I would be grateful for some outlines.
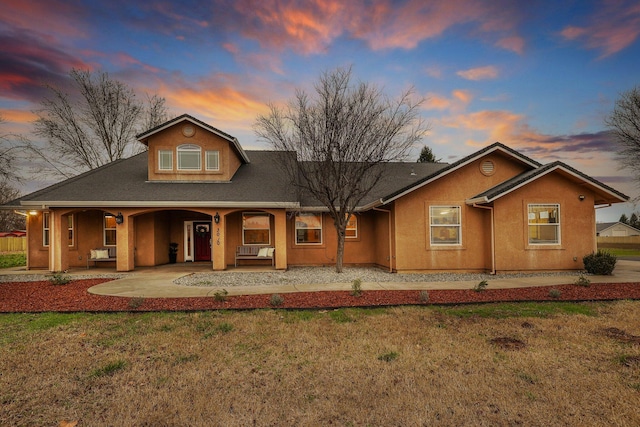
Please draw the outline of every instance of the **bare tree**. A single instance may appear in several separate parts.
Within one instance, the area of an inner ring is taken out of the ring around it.
[[[17,214],[9,210],[0,210],[0,231],[22,230],[26,229],[26,222],[25,217]],[[14,200],[20,196],[20,192],[9,184],[7,181],[0,181],[0,205]]]
[[[16,169],[15,164],[17,150],[16,146],[11,144],[11,134],[0,131],[0,181],[4,181],[19,180]],[[0,116],[0,125],[3,125],[5,122],[2,116]]]
[[[612,133],[618,145],[618,159],[623,167],[628,168],[633,174],[638,185],[640,185],[640,87],[636,87],[621,94],[620,98],[617,100],[613,111],[605,121]]]
[[[76,93],[71,95],[56,87],[48,85],[50,96],[41,101],[41,108],[35,112],[38,117],[34,124],[35,134],[47,141],[46,149],[32,143],[28,144],[29,150],[59,175],[70,176],[134,154],[145,148],[138,145],[134,135],[166,120],[167,114],[164,99],[156,95],[148,96],[146,104],[138,100],[134,91],[122,82],[110,78],[107,73],[101,72],[94,75],[87,71],[73,69],[70,73],[71,83]]]
[[[336,272],[342,272],[346,227],[358,204],[382,178],[384,173],[383,163],[404,159],[412,145],[420,140],[427,129],[419,115],[419,107],[423,100],[412,102],[412,90],[402,93],[398,99],[389,99],[378,87],[365,83],[351,84],[351,68],[339,68],[334,71],[323,73],[316,84],[314,98],[300,89],[285,109],[271,104],[269,114],[258,116],[255,126],[256,134],[277,150],[296,152],[297,156],[281,156],[283,165],[293,185],[310,194],[326,207],[333,220],[337,235]]]

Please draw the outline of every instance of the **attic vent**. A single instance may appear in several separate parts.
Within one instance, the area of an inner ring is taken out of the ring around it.
[[[486,160],[482,162],[481,167],[481,171],[484,175],[488,176],[493,174],[495,170],[495,166],[492,160]]]

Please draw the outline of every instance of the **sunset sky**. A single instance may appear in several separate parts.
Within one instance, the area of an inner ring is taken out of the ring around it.
[[[434,0],[380,1],[349,0],[281,1],[273,0],[119,1],[0,0],[0,113],[6,121],[1,133],[31,134],[34,109],[45,94],[43,83],[63,86],[72,67],[106,72],[141,92],[156,93],[166,98],[172,115],[188,113],[238,138],[244,149],[269,148],[255,137],[252,127],[257,115],[266,111],[267,102],[283,103],[292,98],[296,88],[311,90],[320,73],[341,66],[351,66],[357,79],[377,84],[393,97],[413,85],[418,95],[426,98],[421,115],[432,126],[423,143],[431,147],[437,157],[450,163],[497,140],[543,163],[560,160],[634,198],[640,191],[614,159],[615,146],[606,133],[604,118],[610,113],[619,94],[640,84],[640,4],[637,0],[569,1]],[[616,221],[622,212],[628,215],[639,207],[630,204],[597,210],[598,221]],[[27,192],[47,184],[34,179],[24,184]],[[415,148],[414,160],[422,145]]]

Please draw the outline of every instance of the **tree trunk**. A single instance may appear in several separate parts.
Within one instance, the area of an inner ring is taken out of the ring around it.
[[[345,235],[346,223],[344,228],[336,227],[337,235],[337,243],[336,266],[336,273],[342,273],[343,269],[343,261],[344,251]]]

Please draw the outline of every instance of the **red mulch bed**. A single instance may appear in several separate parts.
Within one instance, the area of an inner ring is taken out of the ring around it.
[[[52,285],[49,281],[29,282],[14,282],[0,283],[0,312],[45,312],[50,311],[65,312],[160,311],[177,311],[223,309],[249,309],[270,308],[270,295],[229,296],[225,302],[217,301],[212,297],[156,298],[137,299],[129,297],[98,296],[88,293],[87,289],[111,279],[74,280],[66,285]],[[490,289],[480,292],[469,290],[429,290],[429,300],[427,304],[451,304],[516,301],[585,301],[631,299],[640,299],[640,282],[634,283],[596,284],[586,287],[569,284],[557,286],[508,289]],[[284,301],[278,308],[325,308],[412,305],[425,305],[419,298],[420,290],[404,291],[364,291],[360,297],[353,297],[348,291],[306,292],[282,294]],[[550,289],[557,289],[562,293],[558,299],[549,296]]]

